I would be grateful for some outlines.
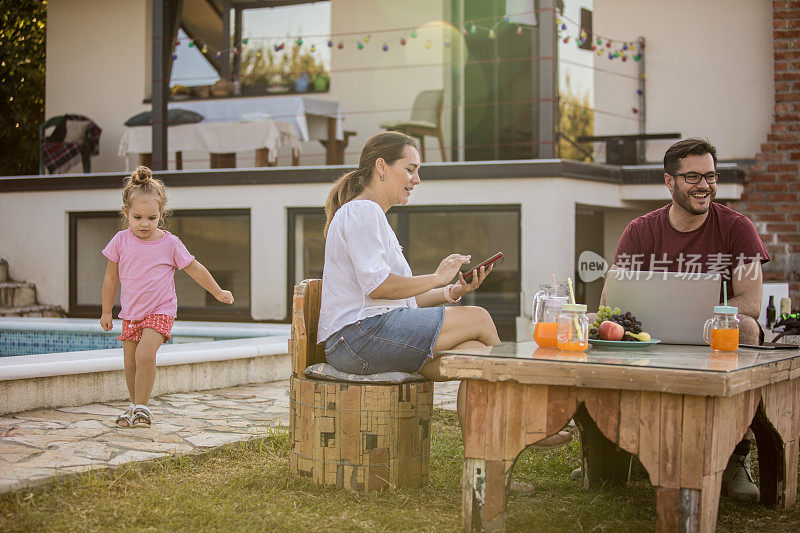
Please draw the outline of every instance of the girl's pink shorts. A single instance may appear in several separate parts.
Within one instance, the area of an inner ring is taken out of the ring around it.
[[[122,329],[122,333],[117,339],[123,341],[128,340],[137,342],[141,340],[142,332],[144,328],[150,328],[156,330],[165,337],[164,342],[170,341],[171,335],[171,331],[175,319],[168,315],[156,314],[146,316],[143,320],[137,321],[133,321],[123,320]]]

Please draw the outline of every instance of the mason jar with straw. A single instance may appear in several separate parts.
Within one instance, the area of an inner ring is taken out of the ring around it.
[[[562,350],[581,351],[588,348],[588,329],[589,323],[586,315],[587,307],[585,304],[577,304],[575,301],[571,278],[568,278],[568,282],[571,302],[563,305],[558,320],[557,347]]]
[[[727,299],[726,282],[723,282],[723,305],[714,306],[714,316],[704,324],[703,333],[703,338],[711,347],[715,351],[734,351],[738,349],[739,341],[739,333],[740,321],[738,317],[738,306],[727,306]]]

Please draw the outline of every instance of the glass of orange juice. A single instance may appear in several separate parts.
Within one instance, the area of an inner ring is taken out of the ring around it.
[[[557,325],[557,346],[560,350],[583,351],[588,347],[588,319],[586,316],[587,305],[583,304],[571,304],[567,303],[562,306]]]
[[[533,319],[535,322],[533,333],[533,339],[539,347],[556,348],[557,344],[557,320],[563,304],[567,302],[566,290],[566,285],[563,283],[557,285],[545,284],[540,285],[541,290],[535,295],[533,303]]]
[[[722,305],[714,307],[714,316],[705,323],[703,331],[703,338],[711,347],[714,351],[737,351],[739,343],[739,329],[740,321],[737,316],[738,312],[738,308],[734,306],[727,306]]]

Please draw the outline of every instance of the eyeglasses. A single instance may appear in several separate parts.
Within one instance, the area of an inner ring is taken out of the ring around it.
[[[679,176],[683,177],[687,184],[696,184],[700,182],[703,177],[708,184],[716,183],[720,175],[716,171],[712,171],[707,173],[703,174],[696,172],[689,172],[673,174],[675,177]]]

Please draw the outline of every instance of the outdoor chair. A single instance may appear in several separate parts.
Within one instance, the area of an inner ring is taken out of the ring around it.
[[[65,173],[82,161],[84,174],[91,172],[91,156],[99,154],[99,141],[102,130],[90,119],[82,115],[66,114],[52,117],[39,126],[39,134],[40,162],[39,173],[44,174],[46,169],[50,174]],[[53,128],[52,132],[48,134],[49,128]]]
[[[399,131],[420,139],[420,154],[423,162],[425,159],[424,136],[434,136],[438,138],[442,159],[447,162],[441,126],[441,119],[443,104],[443,90],[426,90],[419,93],[414,101],[410,120],[405,122],[384,123],[379,127],[389,130]]]
[[[322,280],[306,280],[295,286],[289,351],[292,363],[292,374],[290,380],[290,425],[291,441],[290,472],[294,475],[309,477],[317,484],[331,485],[350,490],[379,490],[385,487],[410,487],[425,484],[429,473],[430,433],[433,398],[433,383],[417,374],[394,372],[364,376],[341,373],[325,363],[324,345],[316,343]]]

